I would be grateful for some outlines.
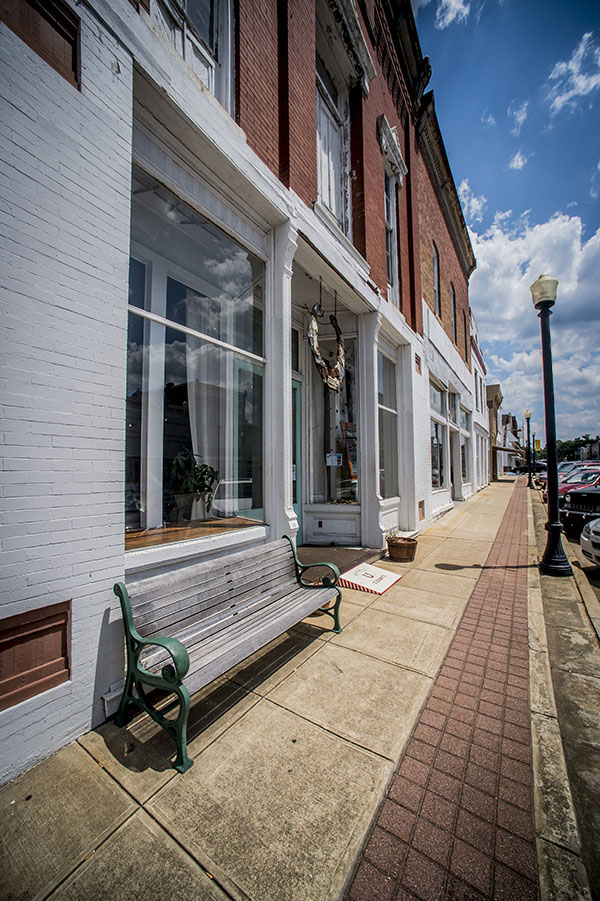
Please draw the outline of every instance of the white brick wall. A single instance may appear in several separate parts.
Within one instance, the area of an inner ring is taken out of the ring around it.
[[[122,670],[122,631],[113,598],[112,583],[123,574],[123,473],[126,325],[131,153],[132,62],[126,52],[81,4],[76,9],[81,18],[82,85],[78,92],[10,31],[0,23],[0,221],[4,236],[0,266],[2,413],[0,487],[0,618],[65,600],[72,599],[72,681],[0,713],[1,783],[76,737],[102,718],[100,695]]]

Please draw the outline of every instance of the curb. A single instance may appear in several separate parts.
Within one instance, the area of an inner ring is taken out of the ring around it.
[[[527,514],[528,526],[528,556],[530,565],[527,579],[531,726],[534,786],[533,798],[540,897],[541,901],[570,901],[574,899],[592,899],[587,872],[581,857],[581,843],[565,760],[554,696],[547,641],[540,576],[537,568],[538,552],[535,535],[532,497],[528,494]]]

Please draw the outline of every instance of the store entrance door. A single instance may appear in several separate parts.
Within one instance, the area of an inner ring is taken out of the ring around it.
[[[296,379],[292,379],[292,478],[293,508],[298,520],[299,529],[296,538],[297,546],[301,545],[303,540],[302,533],[303,495],[302,488],[302,382]]]

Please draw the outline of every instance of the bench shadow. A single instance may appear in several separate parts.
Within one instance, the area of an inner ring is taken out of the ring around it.
[[[303,623],[302,631],[291,630],[235,667],[231,671],[192,696],[188,724],[188,743],[190,756],[196,757],[199,752],[190,746],[220,721],[229,717],[231,722],[241,717],[258,698],[252,696],[268,680],[273,678],[298,657],[325,631],[310,624]],[[133,773],[152,771],[159,774],[172,772],[172,762],[175,757],[175,744],[167,734],[148,714],[141,712],[132,704],[128,712],[131,718],[125,726],[117,727],[112,716],[94,731],[100,736],[107,750],[121,766]],[[157,689],[147,696],[158,711],[169,705],[173,696]],[[235,708],[239,706],[239,712],[235,715]]]

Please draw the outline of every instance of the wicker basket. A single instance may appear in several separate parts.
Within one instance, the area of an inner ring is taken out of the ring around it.
[[[387,539],[388,551],[390,559],[403,562],[410,562],[414,560],[417,547],[417,539],[398,536],[389,536]]]

